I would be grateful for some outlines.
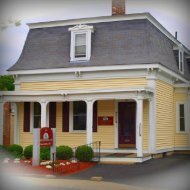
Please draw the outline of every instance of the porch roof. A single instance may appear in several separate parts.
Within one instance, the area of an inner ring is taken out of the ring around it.
[[[151,98],[154,92],[153,88],[147,87],[137,87],[135,88],[123,88],[101,89],[88,89],[70,90],[48,91],[0,91],[0,102],[16,102],[33,101],[42,102],[40,101],[52,102],[73,101],[77,101],[82,100],[86,101],[91,100],[96,100],[117,99],[133,99],[135,100],[139,98],[146,99],[147,99]]]

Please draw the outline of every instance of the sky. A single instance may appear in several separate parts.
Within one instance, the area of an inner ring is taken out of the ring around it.
[[[62,20],[70,19],[75,18],[80,18],[102,16],[111,16],[111,0],[42,0],[34,0],[30,1],[24,0],[0,0],[0,23],[8,23],[8,20],[21,20],[21,25],[17,27],[13,26],[9,26],[6,30],[0,31],[0,75],[5,74],[7,69],[14,64],[18,59],[22,51],[29,29],[26,23],[33,23],[45,21]],[[174,35],[176,30],[178,33],[178,40],[182,42],[184,45],[190,49],[190,20],[189,22],[190,14],[190,1],[188,0],[126,0],[126,14],[136,13],[149,12],[172,34]]]

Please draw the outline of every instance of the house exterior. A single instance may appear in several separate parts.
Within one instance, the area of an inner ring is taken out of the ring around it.
[[[117,15],[102,17],[38,23],[29,24],[30,30],[22,53],[17,63],[9,69],[9,73],[15,77],[15,92],[0,92],[1,122],[1,144],[3,140],[2,134],[3,126],[3,116],[2,107],[5,102],[13,102],[15,107],[14,142],[23,146],[33,144],[34,165],[39,163],[39,128],[48,127],[52,128],[54,137],[54,143],[50,150],[54,152],[57,145],[67,145],[74,147],[96,141],[101,141],[101,152],[136,153],[136,158],[143,158],[144,154],[155,154],[179,150],[190,150],[190,51],[172,35],[154,18],[148,12],[140,14]]]

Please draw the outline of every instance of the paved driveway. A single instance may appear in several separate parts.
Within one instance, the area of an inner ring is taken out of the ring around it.
[[[89,180],[93,176],[99,176],[103,177],[103,180],[109,182],[114,182],[116,183],[139,187],[150,188],[164,190],[164,189],[179,190],[190,190],[190,155],[179,155],[179,154],[171,156],[160,159],[151,160],[141,164],[125,165],[100,164],[96,166],[81,173],[75,174],[66,178],[74,179],[78,179]]]

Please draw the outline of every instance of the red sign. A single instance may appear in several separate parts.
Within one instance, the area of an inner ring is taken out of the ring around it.
[[[111,116],[101,116],[103,117],[98,117],[98,125],[113,125],[113,117]]]
[[[46,128],[41,128],[40,133],[40,146],[48,146],[48,147],[53,145],[53,133],[51,128],[45,127]]]

